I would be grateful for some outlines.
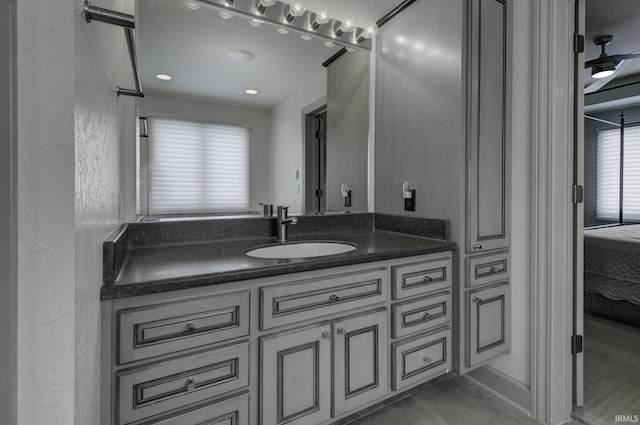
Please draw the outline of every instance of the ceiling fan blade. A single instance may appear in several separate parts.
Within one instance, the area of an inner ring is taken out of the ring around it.
[[[585,62],[585,68],[588,68],[597,65],[605,63],[613,63],[616,65],[621,61],[627,59],[631,59],[640,58],[640,54],[626,54],[624,55],[614,55],[601,57]]]

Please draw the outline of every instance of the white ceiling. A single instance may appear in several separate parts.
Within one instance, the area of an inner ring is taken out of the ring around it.
[[[585,61],[597,58],[600,54],[600,48],[592,42],[596,37],[609,34],[614,36],[613,42],[607,46],[606,50],[608,55],[640,53],[640,1],[636,0],[586,0],[585,15]],[[640,59],[624,61],[618,65],[619,71],[614,74],[612,80],[618,80],[625,77],[640,75]],[[585,73],[585,85],[589,85],[597,81],[591,77],[591,68],[586,68]]]
[[[299,34],[292,32],[286,35],[277,34],[275,28],[266,24],[258,28],[251,27],[246,19],[238,17],[227,20],[220,18],[215,10],[205,6],[195,11],[187,8],[182,0],[138,0],[137,44],[142,86],[145,91],[268,108],[277,104],[311,79],[327,71],[321,66],[324,61],[341,49],[337,47],[327,48],[321,40],[313,39],[308,41],[302,40]],[[376,21],[395,7],[401,0],[307,0],[303,3],[308,10],[319,10],[323,7],[328,7],[332,16],[338,20],[352,14],[359,27],[370,21]],[[228,53],[236,49],[248,50],[256,54],[254,60],[244,63],[231,60]],[[173,76],[172,81],[164,82],[154,78],[159,72]],[[248,96],[243,91],[248,88],[258,89],[260,93],[256,96]]]

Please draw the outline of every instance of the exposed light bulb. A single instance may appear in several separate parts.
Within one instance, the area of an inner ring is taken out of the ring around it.
[[[201,6],[197,3],[194,1],[185,1],[184,3],[186,7],[192,10],[198,10]]]
[[[252,18],[253,19],[249,19],[249,23],[251,26],[256,28],[262,26],[264,22],[264,21],[258,19]]]
[[[327,8],[323,8],[316,14],[315,21],[320,25],[322,25],[328,23],[331,19],[331,17]]]
[[[351,32],[354,31],[355,27],[354,20],[353,16],[347,16],[342,22],[340,26],[340,30],[345,33]]]
[[[378,32],[378,25],[374,22],[371,22],[367,23],[362,34],[362,36],[366,39],[370,39],[376,36]]]
[[[304,15],[305,11],[305,9],[302,2],[300,1],[295,1],[289,8],[289,13],[294,16],[297,17]]]
[[[285,35],[289,33],[289,30],[283,27],[278,27],[277,30],[277,32],[283,35]]]
[[[219,12],[218,10],[218,15],[223,19],[227,20],[232,18],[233,16],[232,14],[226,11],[222,10],[220,10]]]

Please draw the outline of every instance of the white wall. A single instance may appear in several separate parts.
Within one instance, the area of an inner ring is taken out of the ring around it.
[[[251,176],[250,181],[251,203],[251,210],[261,211],[258,202],[270,202],[269,185],[269,173],[270,115],[267,109],[233,105],[193,99],[182,98],[154,93],[148,93],[145,97],[138,100],[138,112],[142,115],[168,116],[185,119],[242,126],[250,129],[250,162]]]
[[[491,361],[492,366],[524,384],[530,384],[530,337],[531,245],[531,154],[531,134],[532,116],[531,105],[532,31],[532,5],[528,2],[513,1],[513,84],[512,117],[512,228],[511,254],[512,266],[511,272],[512,332],[512,346],[511,353]]]
[[[126,126],[135,127],[135,98],[123,96],[118,97],[115,90],[118,85],[129,88],[133,87],[132,74],[124,34],[121,28],[99,22],[86,23],[83,15],[79,12],[82,8],[83,0],[75,0],[75,234],[75,314],[76,330],[75,341],[76,353],[75,424],[99,424],[101,402],[100,345],[101,328],[100,315],[100,288],[102,284],[102,242],[123,220],[119,212],[119,200],[121,191],[124,187],[121,177],[121,149],[135,140],[123,140],[120,136]],[[93,0],[94,5],[127,13],[134,14],[134,3],[126,0]]]
[[[303,191],[302,173],[303,169],[303,109],[323,97],[327,95],[327,78],[326,69],[323,68],[322,72],[309,81],[307,85],[299,88],[271,110],[271,151],[270,155],[271,173],[271,196],[269,202],[275,205],[290,205],[290,212],[295,214],[303,211],[302,195]],[[295,170],[300,170],[300,178],[296,181]]]
[[[32,0],[17,2],[17,126],[18,180],[17,184],[18,226],[18,423],[25,425],[41,424],[66,425],[74,423],[75,371],[75,324],[74,179],[75,175],[74,134],[74,2],[70,0]]]

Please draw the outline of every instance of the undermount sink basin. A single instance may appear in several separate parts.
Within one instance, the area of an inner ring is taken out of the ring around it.
[[[283,259],[304,258],[325,256],[345,253],[356,249],[355,245],[337,242],[314,241],[312,242],[298,242],[281,244],[262,247],[251,250],[245,254],[251,257],[269,259]]]

